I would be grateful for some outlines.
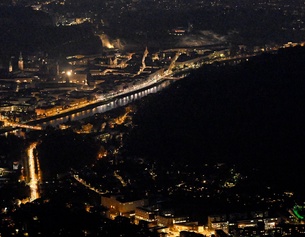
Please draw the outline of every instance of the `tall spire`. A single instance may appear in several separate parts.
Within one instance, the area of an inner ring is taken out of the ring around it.
[[[13,71],[12,61],[12,57],[9,62],[9,69],[8,69],[10,73]]]
[[[19,70],[23,71],[24,70],[24,66],[23,61],[22,52],[20,52],[18,63],[18,66]]]

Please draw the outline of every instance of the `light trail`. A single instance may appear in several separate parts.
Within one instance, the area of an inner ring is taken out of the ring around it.
[[[30,202],[40,197],[39,188],[39,181],[40,181],[38,177],[42,176],[40,174],[39,164],[36,168],[34,150],[36,148],[37,144],[37,142],[35,142],[31,144],[27,151],[28,161],[28,176],[29,180],[28,184],[30,188]],[[38,172],[38,176],[36,173],[36,170]],[[36,159],[38,165],[38,158],[37,160]]]

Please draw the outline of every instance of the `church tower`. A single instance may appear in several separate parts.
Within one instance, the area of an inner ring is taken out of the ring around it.
[[[9,64],[9,69],[8,69],[10,73],[13,72],[12,59],[10,59]]]
[[[24,70],[24,66],[23,59],[21,51],[20,54],[18,62],[18,68],[21,72],[22,71]]]

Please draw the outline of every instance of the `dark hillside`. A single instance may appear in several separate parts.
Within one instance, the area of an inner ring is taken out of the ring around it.
[[[264,55],[250,60],[246,63],[235,67],[227,66],[228,67],[206,66],[193,73],[190,77],[178,82],[159,96],[150,98],[143,103],[135,119],[138,125],[131,135],[127,147],[128,152],[134,155],[140,155],[163,161],[182,160],[187,160],[191,162],[224,162],[235,163],[244,169],[253,167],[261,170],[261,178],[265,181],[280,184],[284,187],[291,187],[300,180],[305,180],[305,172],[303,172],[305,163],[305,68],[305,48],[293,48],[282,50],[276,55]]]
[[[0,55],[8,60],[11,56],[18,55],[22,51],[25,55],[39,51],[46,52],[51,56],[81,54],[93,54],[102,51],[102,44],[99,37],[95,36],[90,24],[85,24],[66,27],[64,26],[56,27],[53,22],[51,17],[47,14],[39,11],[35,11],[30,8],[8,7],[0,7],[0,29],[1,33],[0,42]]]

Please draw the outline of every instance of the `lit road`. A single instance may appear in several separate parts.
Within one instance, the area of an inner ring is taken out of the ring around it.
[[[36,148],[37,144],[37,142],[31,144],[27,151],[28,161],[28,171],[29,171],[27,175],[28,177],[28,184],[30,188],[30,202],[40,197],[39,188],[39,181],[40,181],[38,177],[41,177],[40,172],[39,165],[35,165],[38,164],[38,159],[36,160],[37,162],[35,162],[34,149]],[[38,176],[36,173],[37,170]]]
[[[87,188],[97,193],[98,194],[102,195],[107,193],[109,192],[102,192],[96,188],[94,187],[93,187],[84,180],[77,175],[72,175],[73,178],[81,184]]]
[[[117,173],[115,170],[114,175],[121,183],[123,187],[127,187],[125,186],[127,185],[123,179],[118,173],[118,171]]]

